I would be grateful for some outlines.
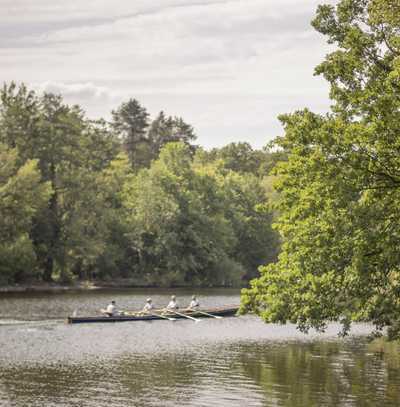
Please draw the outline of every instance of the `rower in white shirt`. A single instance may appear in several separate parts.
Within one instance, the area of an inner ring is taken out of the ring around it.
[[[175,310],[179,308],[178,303],[177,303],[175,295],[173,295],[172,294],[171,299],[166,308],[168,310]]]
[[[152,300],[151,298],[147,298],[146,303],[143,308],[143,312],[149,313],[150,311],[154,309],[154,304],[153,306]]]
[[[102,312],[103,312],[110,317],[113,316],[117,315],[118,313],[115,301],[111,301],[111,303],[107,306],[106,310],[102,310]]]
[[[200,306],[199,301],[198,301],[196,296],[194,295],[193,294],[192,299],[189,305],[188,309],[194,309],[199,307]]]

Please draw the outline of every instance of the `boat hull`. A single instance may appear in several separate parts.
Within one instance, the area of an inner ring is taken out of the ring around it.
[[[161,316],[157,315],[156,313],[149,315],[150,314],[136,315],[121,315],[109,317],[110,316],[100,316],[76,317],[72,316],[68,317],[67,322],[71,324],[82,323],[104,323],[117,322],[140,321],[144,321],[161,320],[168,321],[167,317],[177,319],[189,319],[184,316],[172,312]],[[213,316],[220,316],[222,317],[235,316],[238,310],[238,307],[226,307],[222,308],[207,309],[196,311],[188,311],[178,310],[179,313],[196,318],[213,318]],[[202,314],[202,312],[212,314],[210,315]]]

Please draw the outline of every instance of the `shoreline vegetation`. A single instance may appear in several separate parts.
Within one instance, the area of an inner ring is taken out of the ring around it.
[[[32,282],[65,286],[83,281],[106,282],[129,278],[140,286],[242,286],[257,275],[259,266],[276,260],[279,247],[279,236],[272,228],[274,212],[270,205],[274,197],[272,169],[283,153],[271,151],[267,148],[256,150],[247,143],[234,143],[208,151],[195,144],[196,137],[193,128],[181,118],[160,112],[154,119],[135,98],[123,103],[113,112],[111,121],[88,119],[80,107],[65,104],[61,95],[47,93],[39,94],[13,82],[3,85],[0,94],[0,286],[24,285]]]
[[[94,284],[78,284],[66,285],[42,283],[35,284],[27,285],[25,284],[19,285],[0,286],[0,294],[5,293],[19,293],[42,292],[51,292],[82,291],[86,291],[95,290],[104,288]]]

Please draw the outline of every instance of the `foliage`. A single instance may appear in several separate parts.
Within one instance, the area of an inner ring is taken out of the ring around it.
[[[102,221],[104,229],[102,236],[103,246],[103,250],[95,260],[92,269],[92,273],[86,278],[93,277],[100,279],[125,278],[128,277],[133,273],[136,260],[136,250],[130,246],[130,242],[127,236],[129,232],[129,225],[126,219],[126,212],[123,206],[123,190],[125,185],[133,176],[132,169],[127,154],[120,152],[101,173],[97,175],[96,182],[98,186],[97,196],[101,202],[98,215]]]
[[[188,284],[199,285],[229,285],[240,280],[242,268],[232,260],[229,260],[230,249],[235,238],[232,227],[224,215],[222,206],[218,201],[218,190],[215,180],[207,174],[197,172],[192,166],[190,148],[181,143],[170,143],[163,149],[157,162],[148,170],[141,171],[132,183],[128,184],[125,192],[127,209],[130,213],[130,219],[134,233],[131,237],[138,252],[139,262],[139,270],[150,278],[150,282],[159,281],[167,281],[176,285]],[[232,271],[237,271],[239,275],[232,275]]]
[[[194,150],[193,146],[190,143],[196,139],[193,128],[181,118],[175,117],[166,117],[163,111],[161,111],[151,124],[148,134],[148,139],[151,146],[152,154],[153,159],[157,158],[163,146],[171,142],[183,142],[193,150]]]
[[[111,126],[122,143],[124,149],[128,156],[133,169],[137,171],[142,168],[150,166],[152,160],[157,159],[162,147],[171,142],[183,142],[189,146],[194,150],[194,147],[190,143],[196,139],[193,128],[181,118],[168,116],[168,118],[162,110],[154,120],[150,124],[148,111],[135,99],[131,99],[127,102],[122,103],[118,109],[112,112],[112,119]]]
[[[0,191],[4,196],[0,207],[2,239],[0,243],[0,283],[25,282],[32,278],[45,281],[70,282],[77,280],[108,280],[125,278],[138,284],[169,285],[240,285],[242,279],[255,275],[258,265],[275,258],[278,240],[271,229],[271,214],[266,203],[265,181],[258,175],[258,166],[246,167],[246,160],[234,168],[229,154],[216,154],[217,158],[210,156],[202,163],[201,152],[192,143],[195,139],[194,129],[181,118],[168,116],[161,112],[152,122],[144,107],[135,99],[131,99],[112,112],[112,123],[88,120],[79,106],[67,106],[60,95],[46,94],[39,95],[23,86],[12,83],[4,86],[0,94],[0,136],[1,148]],[[252,149],[249,154],[258,155]]]
[[[4,87],[1,93],[0,122],[0,141],[19,150],[19,166],[31,159],[36,159],[43,183],[50,183],[52,192],[47,205],[35,214],[30,235],[44,280],[49,281],[55,278],[69,279],[71,270],[79,266],[80,262],[91,262],[102,250],[100,217],[96,210],[100,208],[96,187],[96,171],[104,167],[115,153],[117,146],[101,122],[90,122],[84,118],[83,113],[77,106],[70,107],[64,104],[60,96],[45,94],[39,97],[24,86],[18,88],[13,84]]]
[[[204,164],[210,163],[218,161],[223,168],[236,172],[256,175],[260,177],[270,175],[277,162],[284,161],[286,160],[286,153],[282,150],[278,150],[274,151],[270,150],[268,145],[262,150],[253,149],[249,143],[245,142],[239,142],[237,143],[231,143],[221,148],[213,148],[212,150],[208,151],[200,149],[197,153],[196,159],[200,162]]]
[[[277,263],[263,268],[260,277],[252,282],[250,289],[243,291],[242,311],[253,310],[270,322],[295,322],[305,331],[312,327],[322,330],[329,319],[343,323],[343,333],[347,332],[353,320],[365,319],[372,320],[379,331],[387,325],[390,338],[400,338],[400,267],[399,242],[400,163],[399,159],[400,135],[400,51],[399,20],[393,12],[397,5],[395,1],[365,0],[343,0],[336,6],[320,6],[313,24],[316,29],[328,37],[328,42],[337,45],[338,50],[328,55],[323,63],[316,68],[316,73],[324,76],[331,85],[332,112],[324,116],[314,114],[307,110],[281,116],[286,134],[275,143],[286,152],[289,161],[279,164],[277,188],[280,193],[277,208],[280,214],[276,226],[282,237],[282,250]]]
[[[236,243],[233,250],[233,258],[243,266],[246,271],[244,279],[248,280],[256,276],[258,268],[261,264],[270,263],[275,261],[279,248],[279,240],[277,234],[272,230],[271,226],[273,218],[273,214],[267,204],[266,191],[263,180],[254,175],[246,172],[242,174],[230,171],[228,173],[218,174],[218,187],[222,192],[222,197],[221,202],[223,205],[225,215],[232,226],[236,239]]]
[[[32,243],[29,236],[34,216],[44,207],[51,193],[50,183],[40,183],[40,174],[36,160],[28,160],[21,167],[17,166],[18,158],[17,149],[9,149],[0,143],[0,283],[20,282],[40,274],[37,263]]]
[[[114,130],[119,136],[133,168],[139,168],[148,162],[147,156],[149,153],[148,141],[145,136],[149,123],[149,115],[144,107],[143,108],[136,99],[130,99],[129,101],[121,104],[118,109],[112,112],[112,122],[111,124]]]

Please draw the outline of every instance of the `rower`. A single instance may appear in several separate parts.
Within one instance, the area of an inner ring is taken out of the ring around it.
[[[176,296],[172,294],[171,299],[166,308],[168,310],[175,310],[179,308],[178,304],[176,300]]]
[[[110,317],[117,315],[118,313],[116,306],[116,302],[115,301],[111,301],[111,302],[107,307],[104,313]]]
[[[199,307],[200,306],[199,301],[198,301],[196,296],[194,295],[192,295],[192,299],[188,307],[188,309],[194,309]]]
[[[154,304],[153,306],[152,300],[151,298],[147,298],[145,306],[143,308],[143,312],[149,313],[153,308],[154,310]]]

